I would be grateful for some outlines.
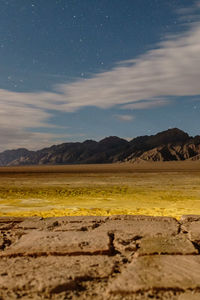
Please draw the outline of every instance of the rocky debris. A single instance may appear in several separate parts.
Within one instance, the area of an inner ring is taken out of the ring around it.
[[[190,215],[192,216],[186,216],[182,217],[180,221],[181,221],[181,228],[183,232],[187,234],[189,239],[200,249],[200,216],[194,215]]]
[[[192,222],[189,224],[188,224],[184,227],[185,229],[188,233],[188,235],[191,241],[198,243],[200,243],[200,221],[195,221],[197,222]]]
[[[29,230],[30,229],[44,230],[61,231],[85,231],[96,228],[102,223],[105,222],[105,221],[107,217],[99,217],[83,216],[85,217],[79,216],[71,216],[67,218],[65,217],[59,217],[59,219],[55,221],[55,218],[48,218],[32,217],[24,219],[23,221],[15,225],[15,229]]]
[[[192,292],[187,292],[185,293],[180,295],[178,299],[179,300],[199,300],[200,298],[200,293],[196,292],[198,293]]]
[[[17,224],[22,222],[24,219],[25,218],[15,217],[17,218],[13,217],[0,217],[0,230],[3,230],[3,228],[8,229],[6,228],[11,228]]]
[[[178,234],[180,235],[178,235],[174,237],[169,236],[165,237],[158,236],[141,239],[138,244],[138,248],[137,255],[141,256],[145,255],[166,254],[171,254],[175,255],[177,254],[181,255],[198,254],[197,250],[194,246],[191,241],[190,241],[183,235]]]
[[[4,239],[2,234],[0,234],[0,250],[3,250],[4,244]]]
[[[76,299],[137,300],[157,299],[164,300],[195,300],[200,299],[200,263],[199,230],[200,216],[183,216],[179,222],[172,217],[127,216],[95,217],[71,217],[49,218],[45,219],[37,217],[27,218],[0,218],[0,299]]]
[[[36,256],[49,255],[80,255],[91,254],[89,255],[98,254],[105,254],[109,255],[110,251],[110,240],[108,234],[104,233],[95,233],[67,231],[67,232],[59,232],[39,231],[35,230],[28,233],[19,238],[17,242],[13,244],[2,253],[0,253],[0,256],[16,256],[20,255],[27,256],[27,255],[31,256],[36,255]]]
[[[130,264],[108,287],[108,293],[113,294],[133,294],[141,291],[156,290],[175,290],[200,289],[200,256],[179,255],[155,255],[153,256],[145,256],[134,258]]]
[[[179,225],[176,219],[165,217],[158,217],[156,218],[148,216],[128,216],[123,219],[123,227],[122,225],[122,221],[120,217],[116,216],[114,217],[110,217],[108,220],[95,230],[95,232],[111,232],[114,236],[114,246],[117,251],[122,252],[124,251],[129,252],[135,252],[137,249],[137,245],[136,241],[141,239],[143,237],[166,236],[167,234],[167,237],[176,235],[179,229]]]
[[[200,216],[198,215],[183,215],[180,220],[180,223],[183,224],[184,224],[195,221],[200,221]]]
[[[2,258],[0,261],[0,295],[7,295],[6,299],[15,299],[22,296],[31,294],[32,296],[40,294],[42,299],[50,298],[54,294],[59,294],[65,291],[76,291],[81,289],[81,283],[85,281],[108,278],[111,274],[114,267],[114,259],[110,257],[98,256],[80,256],[82,255],[73,257],[69,256],[61,257],[52,256],[44,257],[38,257],[34,258],[30,257]]]

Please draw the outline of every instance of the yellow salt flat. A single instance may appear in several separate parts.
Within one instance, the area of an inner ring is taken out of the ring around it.
[[[184,214],[200,214],[200,162],[167,162],[165,163],[151,163],[136,165],[127,164],[71,166],[51,166],[0,168],[0,216],[40,216],[44,217],[59,216],[87,215],[142,214],[156,216],[170,216],[178,218]]]

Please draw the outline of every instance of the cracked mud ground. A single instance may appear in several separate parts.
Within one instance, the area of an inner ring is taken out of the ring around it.
[[[183,216],[179,222],[175,219],[168,217],[129,216],[98,217],[66,217],[42,219],[38,217],[26,218],[14,218],[4,217],[0,218],[0,300],[7,299],[111,299],[127,299],[144,300],[148,299],[193,300],[200,300],[200,216]]]

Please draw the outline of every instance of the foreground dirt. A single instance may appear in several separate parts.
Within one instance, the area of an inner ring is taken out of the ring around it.
[[[38,217],[26,218],[14,218],[4,217],[0,218],[0,300],[7,299],[124,299],[147,300],[145,299],[195,300],[200,299],[200,216],[183,216],[179,222],[175,219],[169,217],[123,216],[107,217],[63,217],[42,219]]]

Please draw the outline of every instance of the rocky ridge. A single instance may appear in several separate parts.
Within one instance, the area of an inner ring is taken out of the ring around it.
[[[0,166],[26,165],[59,164],[81,164],[104,163],[127,162],[154,161],[169,161],[192,160],[200,160],[200,136],[191,137],[180,129],[174,128],[159,133],[155,135],[137,137],[128,142],[129,141],[116,137],[108,137],[98,142],[91,140],[87,140],[82,143],[65,143],[58,145],[56,145],[36,151],[30,151],[26,149],[8,150],[0,153]]]

